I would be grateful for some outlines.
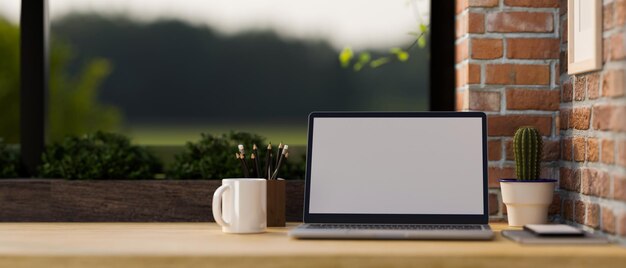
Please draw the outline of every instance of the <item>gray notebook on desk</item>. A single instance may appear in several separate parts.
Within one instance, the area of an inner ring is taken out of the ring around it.
[[[521,244],[569,244],[573,245],[578,244],[608,244],[609,240],[604,236],[596,234],[585,233],[585,236],[574,237],[552,236],[538,236],[529,232],[522,230],[505,230],[501,232],[503,236]]]

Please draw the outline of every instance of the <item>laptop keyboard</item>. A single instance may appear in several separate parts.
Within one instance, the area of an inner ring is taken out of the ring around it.
[[[483,228],[479,225],[451,225],[443,224],[439,225],[425,224],[310,224],[305,228],[310,229],[322,229],[326,230],[335,229],[366,230],[480,230]]]

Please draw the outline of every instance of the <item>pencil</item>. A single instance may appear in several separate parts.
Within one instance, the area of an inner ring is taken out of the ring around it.
[[[285,158],[286,154],[288,154],[288,145],[284,145],[284,149],[283,149],[281,154],[278,159],[279,159],[275,170],[272,175],[271,179],[275,180],[276,178],[277,180],[278,173],[281,166],[284,161],[283,159]]]
[[[236,153],[236,158],[241,161],[240,162],[244,175],[244,177],[248,178],[249,177],[249,173],[246,163],[245,165],[245,161],[239,153]]]
[[[246,170],[246,178],[250,177],[249,176],[249,169],[246,161],[245,154],[244,146],[241,144],[239,144],[238,147],[240,153],[241,159]]]
[[[277,149],[277,154],[275,163],[276,167],[278,165],[279,159],[282,155],[283,148],[284,146],[282,142],[280,142]]]
[[[258,158],[257,159],[255,152],[251,153],[250,157],[253,163],[253,164],[255,175],[256,178],[260,178],[261,176],[259,169]]]
[[[273,159],[272,154],[272,147],[271,142],[270,142],[267,147],[266,154],[266,163],[264,172],[265,172],[268,180],[271,179],[271,163]]]
[[[254,155],[253,161],[254,161],[255,172],[257,173],[256,176],[257,178],[261,178],[261,173],[259,169],[260,168],[259,159],[258,148],[256,144],[253,144],[253,146],[251,158],[252,158],[252,155]]]

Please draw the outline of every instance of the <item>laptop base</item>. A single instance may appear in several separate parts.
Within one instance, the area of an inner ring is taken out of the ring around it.
[[[471,225],[476,228],[459,229],[439,228],[420,228],[425,225],[405,225],[405,227],[413,227],[411,228],[359,228],[318,228],[310,224],[303,224],[287,233],[290,237],[298,239],[355,239],[378,240],[491,240],[495,235],[488,225]],[[448,225],[440,225],[439,226],[445,227]],[[398,225],[388,225],[392,227]],[[359,226],[364,226],[360,223]]]

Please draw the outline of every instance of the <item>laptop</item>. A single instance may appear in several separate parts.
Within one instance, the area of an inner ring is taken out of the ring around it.
[[[306,179],[304,209],[304,223],[288,233],[290,237],[301,239],[429,239],[488,240],[494,236],[488,222],[486,114],[478,112],[316,112],[309,115]]]

